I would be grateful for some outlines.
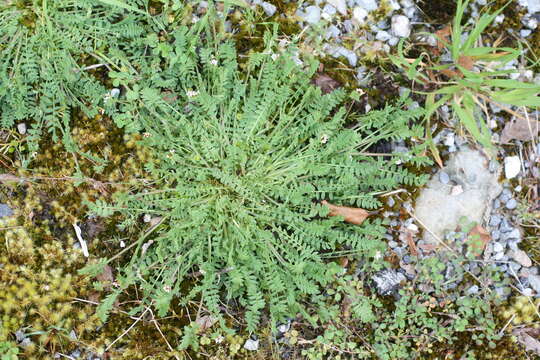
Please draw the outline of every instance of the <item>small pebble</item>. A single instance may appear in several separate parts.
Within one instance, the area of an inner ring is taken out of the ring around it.
[[[504,160],[505,171],[505,175],[507,179],[511,179],[517,176],[519,173],[521,169],[521,162],[519,157],[517,156],[509,156],[511,157],[506,157]]]
[[[439,174],[439,181],[443,184],[447,185],[450,181],[449,175],[445,172],[441,171]]]
[[[528,29],[522,29],[524,30],[520,30],[520,36],[524,38],[529,36],[530,34],[531,36],[532,30]]]
[[[323,9],[323,12],[327,14],[332,15],[336,14],[336,8],[329,4],[326,4]]]
[[[0,204],[0,218],[11,216],[13,215],[13,211],[12,210],[8,205],[4,204]]]
[[[510,261],[508,264],[510,270],[512,274],[517,274],[520,269],[523,266],[513,261]]]
[[[23,135],[26,134],[27,128],[25,123],[20,123],[18,124],[17,125],[17,129],[19,133],[19,134]]]
[[[499,230],[493,230],[491,233],[492,240],[496,240],[500,239],[501,234]]]
[[[392,37],[387,31],[378,31],[376,35],[376,40],[382,41],[384,42],[388,40]]]
[[[365,20],[365,19],[368,15],[368,12],[363,8],[359,7],[355,7],[353,11],[353,19],[357,21],[359,24],[363,24]]]
[[[500,225],[499,229],[501,232],[502,233],[511,232],[514,228],[511,226],[506,218],[503,218]]]
[[[403,15],[394,15],[391,20],[392,26],[391,26],[393,34],[398,37],[406,38],[410,36],[411,30],[410,19]]]
[[[470,295],[477,294],[479,292],[479,288],[478,285],[474,285],[472,286],[467,290],[467,294]]]
[[[345,1],[346,0],[327,0],[327,2],[337,9],[342,15],[347,15],[347,5]]]
[[[398,245],[398,243],[397,242],[392,240],[393,241],[389,241],[388,244],[388,246],[393,249],[394,247],[395,249]]]
[[[321,13],[320,8],[316,6],[308,6],[305,13],[302,17],[305,21],[311,24],[315,24],[319,22],[320,21]]]
[[[534,291],[530,288],[525,288],[524,290],[523,288],[522,294],[525,296],[529,296],[529,297],[534,295]]]
[[[259,344],[259,340],[257,340],[247,339],[243,347],[247,350],[250,351],[254,351],[258,350]]]
[[[500,216],[498,215],[492,215],[490,218],[489,225],[492,227],[498,227],[502,220]]]
[[[504,257],[504,252],[497,252],[499,253],[495,253],[493,257],[493,260],[498,261],[502,260]]]
[[[504,248],[502,244],[498,242],[494,242],[496,243],[493,243],[493,250],[495,253],[499,253],[504,251]]]
[[[505,207],[510,210],[512,210],[516,208],[518,204],[516,200],[513,198],[506,203]]]
[[[378,5],[376,1],[374,0],[357,0],[356,3],[362,8],[368,11],[373,11],[377,9],[378,7]]]
[[[277,9],[278,8],[274,5],[270,3],[266,2],[262,2],[261,5],[266,15],[270,17],[274,15]]]

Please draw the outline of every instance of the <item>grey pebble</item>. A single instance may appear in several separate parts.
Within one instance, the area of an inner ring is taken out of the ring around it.
[[[307,6],[305,14],[301,15],[300,17],[301,17],[307,22],[311,24],[314,24],[319,22],[320,20],[321,12],[319,7],[315,6]]]
[[[493,202],[493,209],[497,209],[500,208],[500,201],[499,199],[495,199]]]
[[[493,230],[491,233],[492,240],[499,240],[501,235],[500,231],[498,230]]]
[[[502,233],[510,232],[514,229],[513,226],[511,226],[506,218],[503,218],[500,225],[499,229],[501,232]]]
[[[512,198],[512,194],[510,190],[506,188],[502,191],[502,192],[499,198],[502,203],[505,203]]]
[[[323,12],[329,14],[329,15],[333,15],[336,14],[336,8],[329,4],[326,4],[323,9]]]
[[[520,229],[514,228],[513,230],[507,233],[502,237],[505,239],[516,239],[520,240],[521,238],[521,234],[519,230]]]
[[[445,172],[441,171],[439,174],[439,181],[443,184],[448,184],[450,181],[449,175]]]
[[[493,252],[498,253],[502,252],[504,251],[504,247],[501,243],[497,242],[494,242],[493,245]]]
[[[389,247],[393,249],[397,247],[398,245],[399,244],[395,241],[389,241],[388,244]]]
[[[493,259],[493,260],[497,261],[501,261],[504,257],[504,252],[498,252],[494,254]]]
[[[278,8],[274,5],[270,3],[266,2],[262,2],[261,5],[266,15],[269,16],[269,17],[274,15],[277,9]]]
[[[520,270],[521,266],[521,265],[513,261],[510,261],[508,264],[509,267],[513,272],[514,273],[518,274],[516,273]]]
[[[479,292],[479,288],[478,285],[475,285],[471,286],[468,290],[467,288],[467,293],[468,295],[472,295],[477,293]]]
[[[516,208],[518,204],[517,201],[513,198],[512,198],[506,203],[505,207],[510,210],[512,210]]]
[[[11,216],[13,215],[13,211],[12,210],[8,205],[4,204],[0,204],[0,218]]]
[[[407,255],[405,255],[402,259],[405,264],[409,264],[412,261],[411,256]]]
[[[492,173],[494,173],[497,169],[498,165],[496,161],[492,160],[489,163],[489,165],[488,170]]]
[[[492,227],[496,227],[499,226],[502,220],[501,216],[495,214],[490,217],[489,225]]]

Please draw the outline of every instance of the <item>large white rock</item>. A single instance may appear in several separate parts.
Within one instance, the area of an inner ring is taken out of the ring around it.
[[[501,192],[502,188],[498,181],[498,171],[490,172],[488,168],[489,161],[478,151],[465,148],[453,154],[442,171],[449,175],[450,181],[444,185],[440,180],[439,173],[433,175],[427,185],[421,192],[416,203],[415,213],[417,217],[430,231],[424,231],[424,240],[431,243],[438,243],[431,233],[435,234],[439,239],[443,239],[446,232],[455,230],[461,217],[465,217],[470,221],[474,221],[481,224],[485,214],[489,212],[489,207],[492,201]],[[462,192],[456,193],[451,190],[457,185],[461,186]]]
[[[245,341],[244,348],[245,349],[249,351],[257,351],[259,347],[259,340],[255,340],[249,339]]]
[[[391,22],[391,27],[392,31],[395,36],[405,38],[409,36],[411,32],[411,26],[409,18],[403,15],[396,15],[392,17]]]
[[[521,169],[521,162],[519,156],[512,156],[504,158],[505,176],[508,179],[512,179],[518,175]]]
[[[540,12],[540,0],[528,0],[528,9],[529,13],[533,13]]]

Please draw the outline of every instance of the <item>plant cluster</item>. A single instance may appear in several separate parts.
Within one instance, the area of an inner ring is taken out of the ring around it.
[[[462,24],[469,0],[458,0],[456,10],[452,25],[438,31],[435,35],[437,39],[437,47],[434,52],[441,55],[439,62],[423,52],[417,59],[409,59],[405,57],[403,48],[404,40],[400,42],[397,56],[390,56],[393,63],[404,70],[409,79],[422,85],[425,89],[434,88],[433,91],[417,91],[426,95],[426,114],[428,137],[431,137],[429,119],[442,105],[449,104],[460,123],[481,144],[487,148],[491,148],[491,135],[487,121],[489,117],[488,110],[491,105],[499,106],[511,114],[515,114],[510,106],[540,106],[540,85],[508,79],[508,75],[514,73],[514,70],[507,70],[507,65],[522,56],[522,48],[500,47],[500,41],[496,41],[492,46],[480,45],[481,36],[494,20],[504,9],[503,7],[491,14],[485,13],[470,27]],[[444,55],[449,55],[450,61],[443,61]]]
[[[118,278],[121,288],[111,294],[103,306],[110,307],[121,290],[135,284],[143,289],[148,304],[155,306],[162,317],[174,303],[182,305],[198,299],[209,314],[220,318],[226,305],[244,308],[248,331],[254,331],[261,322],[262,310],[267,309],[272,323],[300,313],[311,319],[306,306],[332,278],[334,272],[325,263],[339,254],[353,254],[372,258],[385,247],[380,240],[383,230],[380,220],[368,221],[360,227],[345,223],[341,217],[329,217],[329,209],[322,201],[339,205],[373,209],[381,205],[375,196],[403,184],[420,184],[424,179],[397,165],[402,162],[425,163],[425,159],[415,155],[420,149],[386,159],[367,156],[368,148],[379,141],[391,141],[420,134],[421,128],[409,124],[423,114],[421,110],[406,110],[406,104],[400,103],[362,117],[353,115],[341,104],[352,95],[340,90],[324,95],[309,82],[318,65],[314,61],[304,70],[297,65],[289,51],[280,53],[274,48],[272,34],[267,34],[265,52],[251,54],[243,72],[239,70],[234,44],[223,40],[214,29],[210,11],[196,26],[168,28],[157,33],[151,32],[144,38],[112,45],[108,58],[112,66],[123,70],[108,72],[114,86],[121,88],[121,97],[111,99],[107,109],[117,125],[129,132],[142,134],[141,145],[150,149],[156,161],[146,163],[146,169],[156,181],[153,186],[116,194],[113,203],[97,202],[89,205],[97,215],[108,216],[116,212],[126,216],[122,227],[129,228],[147,218],[152,227],[130,246],[135,248],[132,258]]]

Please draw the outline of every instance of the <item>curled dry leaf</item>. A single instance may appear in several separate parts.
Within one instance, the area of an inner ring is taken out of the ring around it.
[[[537,137],[540,131],[540,123],[537,119],[532,119],[531,116],[514,116],[510,122],[507,122],[502,132],[500,140],[503,144],[509,143],[512,140],[529,141]]]
[[[476,225],[469,233],[466,240],[465,240],[468,245],[471,252],[476,256],[478,256],[482,254],[485,248],[491,239],[489,232],[479,225]]]
[[[212,327],[217,321],[218,320],[214,317],[210,315],[203,315],[205,316],[198,317],[195,322],[198,326],[199,324],[199,332],[203,332],[207,329]]]
[[[362,224],[369,215],[369,212],[363,209],[359,208],[347,207],[343,206],[339,206],[329,203],[325,200],[326,201],[322,201],[322,204],[327,206],[330,209],[329,216],[342,216],[344,219],[344,221],[353,224],[358,225]]]
[[[329,76],[323,73],[316,75],[312,82],[313,84],[321,89],[324,94],[326,94],[330,93],[341,86],[341,84],[337,81]]]
[[[539,355],[540,355],[540,341],[538,340],[540,336],[538,329],[524,328],[520,329],[516,329],[511,333],[517,338],[518,342],[525,346],[526,351],[532,351]]]

